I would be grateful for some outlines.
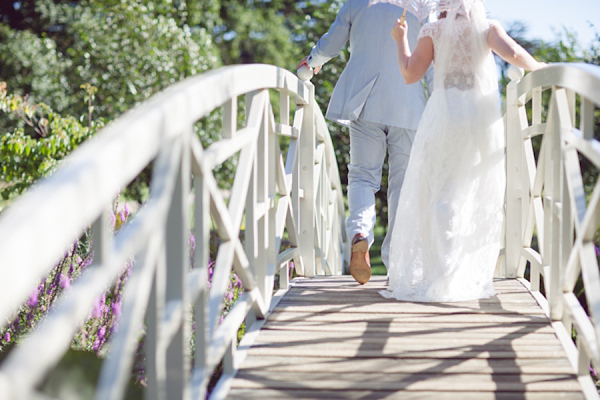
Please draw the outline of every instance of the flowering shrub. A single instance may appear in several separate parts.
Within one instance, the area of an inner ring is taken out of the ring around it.
[[[19,340],[22,335],[29,333],[51,308],[62,292],[68,290],[71,284],[93,261],[93,254],[91,250],[90,234],[87,232],[72,245],[63,258],[39,284],[32,292],[27,301],[20,309],[12,321],[0,333],[0,353],[6,347]],[[100,355],[104,353],[106,343],[118,327],[117,320],[121,312],[121,295],[123,287],[130,273],[130,264],[127,263],[117,281],[96,302],[93,309],[82,327],[73,340],[72,348],[76,349],[93,351]],[[117,229],[130,217],[129,209],[125,207],[113,217],[113,226]]]
[[[35,181],[50,174],[56,167],[61,160],[88,138],[95,134],[105,123],[101,120],[91,120],[91,114],[93,109],[92,102],[96,88],[88,84],[82,86],[89,109],[87,125],[84,125],[73,116],[62,116],[43,103],[33,104],[28,97],[8,93],[6,83],[0,81],[0,111],[4,112],[7,118],[17,119],[19,122],[14,130],[3,133],[0,137],[0,157],[3,161],[0,170],[0,181],[9,184],[0,191],[2,198],[7,199],[21,193]]]

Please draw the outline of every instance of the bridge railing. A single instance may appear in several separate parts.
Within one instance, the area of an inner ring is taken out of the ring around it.
[[[599,398],[590,376],[590,363],[596,368],[600,368],[600,276],[597,247],[600,221],[600,181],[597,176],[600,165],[600,147],[598,126],[600,99],[600,67],[583,64],[556,64],[524,76],[521,70],[513,69],[508,72],[513,82],[508,84],[506,121],[507,133],[507,171],[505,269],[505,277],[524,278],[527,271],[531,291],[551,318],[556,331],[561,338],[588,398]],[[577,297],[577,293],[581,285],[586,295]],[[574,331],[576,346],[571,338]]]
[[[142,327],[145,323],[146,398],[161,399],[205,398],[211,373],[222,363],[222,378],[212,394],[219,398],[227,389],[227,383],[244,355],[237,347],[238,328],[246,322],[246,334],[239,346],[243,348],[282,293],[273,293],[276,273],[281,290],[288,288],[290,260],[298,275],[341,274],[347,247],[344,228],[344,200],[334,151],[324,118],[314,100],[314,87],[287,71],[269,64],[225,67],[179,82],[112,123],[70,155],[51,177],[37,184],[2,213],[0,226],[0,330],[7,323],[39,283],[90,225],[93,233],[93,262],[65,292],[31,334],[11,351],[0,366],[0,399],[29,399],[40,394],[36,387],[69,348],[72,340],[98,299],[122,272],[124,263],[132,262],[132,272],[124,288],[119,330],[113,335],[96,390],[96,399],[123,399]],[[109,221],[111,205],[122,189],[151,163],[153,169],[149,198],[132,218],[113,235]],[[222,106],[223,128],[222,138],[204,149],[193,130],[195,122]],[[234,156],[238,164],[228,200],[224,197],[212,169]],[[243,283],[243,293],[222,320],[221,313],[232,270]],[[214,262],[212,280],[208,285],[211,224],[216,230],[220,241]],[[239,124],[238,97],[245,97],[245,123]],[[279,93],[279,117],[276,121],[269,96]],[[190,232],[195,236],[194,262],[190,262]],[[195,354],[190,354],[190,336],[195,335]]]

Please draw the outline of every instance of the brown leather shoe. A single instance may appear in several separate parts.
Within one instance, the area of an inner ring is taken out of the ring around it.
[[[361,284],[364,284],[368,282],[371,276],[370,258],[368,250],[368,243],[367,239],[359,234],[357,234],[353,240],[352,248],[352,252],[350,264],[350,273],[357,282]]]

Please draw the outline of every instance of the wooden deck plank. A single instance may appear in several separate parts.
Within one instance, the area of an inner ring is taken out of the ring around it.
[[[453,334],[438,332],[431,334],[415,335],[411,333],[365,332],[337,332],[305,331],[300,334],[296,331],[272,330],[264,330],[255,343],[284,343],[289,345],[338,342],[349,343],[358,342],[363,345],[369,344],[383,346],[398,346],[407,345],[416,346],[422,344],[429,348],[453,346],[463,346],[503,345],[551,346],[556,344],[556,337],[551,334],[524,334],[516,333],[506,334],[502,333],[482,334],[472,333],[467,335]]]
[[[313,321],[297,321],[290,323],[268,320],[262,329],[275,330],[314,331],[345,332],[363,332],[410,333],[416,335],[432,335],[437,333],[441,333],[451,335],[467,335],[471,334],[476,335],[481,335],[499,333],[509,334],[515,332],[519,334],[527,333],[550,334],[554,335],[554,331],[550,325],[535,324],[531,325],[517,324],[476,323],[429,323],[424,327],[418,323],[402,323],[393,321],[389,323],[365,322],[356,321],[352,322],[340,322],[333,324],[327,322]]]
[[[542,316],[545,313],[536,305],[526,305],[515,303],[492,305],[485,307],[477,307],[460,306],[442,307],[437,305],[433,306],[425,306],[420,304],[410,303],[403,303],[402,309],[402,313],[436,314],[477,313],[493,314],[528,315],[538,315]],[[282,300],[278,306],[280,312],[286,311],[293,312],[316,313],[329,312],[332,308],[332,303],[338,308],[337,312],[345,313],[343,312],[355,313],[359,312],[370,313],[386,313],[395,312],[398,308],[398,303],[388,299],[385,303],[376,303],[362,304],[354,302],[345,303],[329,302],[315,303],[302,300],[297,301],[293,301]]]
[[[499,280],[495,282],[497,294],[489,299],[456,303],[415,303],[384,299],[377,292],[385,287],[385,277],[375,277],[362,287],[350,277],[321,277],[310,279],[297,279],[270,316],[255,340],[231,385],[231,398],[317,398],[486,399],[582,399],[583,395],[571,365],[547,318],[533,297],[518,280]]]
[[[409,374],[351,373],[340,374],[336,371],[300,372],[284,372],[272,373],[261,371],[248,371],[242,370],[237,375],[234,381],[235,387],[260,388],[319,389],[358,390],[370,390],[377,389],[382,390],[439,391],[465,391],[482,392],[499,390],[515,392],[530,391],[544,391],[579,392],[581,387],[573,374],[560,375],[514,374],[501,374],[495,375],[473,374],[423,373]]]
[[[242,369],[252,371],[256,370],[278,372],[301,372],[324,371],[335,371],[339,373],[373,371],[380,371],[385,374],[429,372],[436,373],[511,374],[569,374],[573,372],[570,363],[565,359],[557,359],[550,362],[546,359],[447,359],[443,360],[427,359],[361,358],[356,358],[351,362],[346,362],[347,358],[321,357],[251,357],[246,360]]]
[[[584,400],[583,394],[574,392],[527,392],[515,394],[515,392],[462,392],[422,391],[416,392],[405,391],[401,392],[381,390],[364,390],[342,391],[331,390],[285,389],[257,389],[235,388],[230,391],[230,397],[236,399],[307,399],[391,399],[414,400],[529,400]]]
[[[441,314],[405,313],[379,313],[347,312],[340,312],[333,307],[330,311],[318,313],[304,312],[280,311],[276,309],[268,320],[277,321],[285,321],[289,323],[300,321],[316,321],[336,323],[337,322],[358,322],[363,321],[387,323],[395,322],[408,323],[417,323],[425,325],[432,323],[451,323],[455,322],[466,323],[472,323],[521,324],[525,326],[532,324],[539,324],[548,325],[550,321],[545,316],[536,315],[497,314],[475,313],[445,313]]]

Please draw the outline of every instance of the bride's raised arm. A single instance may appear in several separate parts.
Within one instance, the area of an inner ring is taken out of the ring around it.
[[[434,47],[431,37],[421,37],[418,41],[415,50],[411,53],[408,42],[407,33],[408,27],[406,21],[402,23],[398,19],[391,33],[391,34],[397,45],[398,59],[399,67],[405,83],[410,84],[418,82],[425,74],[433,59],[434,53]]]

